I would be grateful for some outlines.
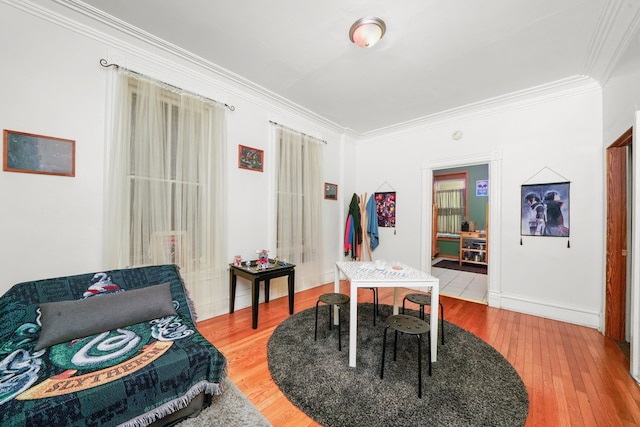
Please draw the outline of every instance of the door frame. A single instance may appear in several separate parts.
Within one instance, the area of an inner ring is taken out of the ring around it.
[[[628,214],[629,209],[628,190],[630,182],[628,173],[631,165],[629,161],[630,151],[632,144],[632,127],[612,143],[606,150],[607,215],[606,226],[605,321],[605,335],[615,340],[623,342],[627,340],[627,268],[629,259],[627,253],[629,236],[628,219]]]
[[[492,260],[501,260],[501,230],[500,226],[501,220],[501,182],[502,150],[490,152],[436,159],[423,162],[421,169],[422,183],[421,247],[420,266],[421,270],[430,273],[431,269],[431,257],[432,247],[431,243],[433,228],[432,216],[433,192],[433,179],[434,171],[438,170],[482,164],[488,164],[489,189],[489,223],[487,227],[491,232],[491,246],[490,250]],[[498,266],[499,262],[489,262],[487,271],[488,289],[488,306],[500,308],[501,282]]]

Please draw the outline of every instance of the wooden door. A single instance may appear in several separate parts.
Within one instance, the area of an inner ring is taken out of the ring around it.
[[[606,275],[605,328],[605,335],[619,341],[625,341],[626,304],[627,261],[627,189],[628,175],[627,171],[628,155],[632,139],[632,129],[629,129],[607,149],[607,200]]]

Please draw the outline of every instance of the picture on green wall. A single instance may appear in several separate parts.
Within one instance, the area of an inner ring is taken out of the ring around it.
[[[570,182],[555,183],[526,185],[521,185],[521,235],[533,236],[569,237],[569,222]]]
[[[488,196],[488,180],[476,180],[476,196],[479,197]]]

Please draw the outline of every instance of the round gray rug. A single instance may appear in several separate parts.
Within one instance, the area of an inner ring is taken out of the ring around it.
[[[444,323],[445,344],[441,345],[439,337],[438,361],[433,364],[432,376],[428,376],[426,335],[423,340],[423,396],[418,399],[417,337],[399,334],[397,360],[393,361],[393,330],[388,331],[384,379],[380,379],[383,334],[386,317],[392,314],[392,306],[380,305],[377,326],[373,326],[373,304],[361,303],[358,307],[358,348],[356,369],[348,367],[348,307],[343,314],[342,351],[338,351],[338,336],[336,327],[329,331],[329,307],[321,304],[318,315],[318,340],[314,341],[315,307],[292,315],[275,329],[268,343],[268,362],[270,372],[275,382],[291,402],[320,424],[333,426],[523,426],[528,415],[528,397],[526,388],[517,372],[501,354],[476,336],[448,322]],[[407,314],[418,316],[417,311],[407,310]]]

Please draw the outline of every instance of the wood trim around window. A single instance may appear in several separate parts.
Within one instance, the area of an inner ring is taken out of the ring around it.
[[[433,181],[434,185],[432,187],[432,200],[435,201],[435,197],[436,187],[435,183],[440,181],[457,180],[464,180],[466,192],[465,193],[465,218],[469,218],[469,196],[468,171],[458,171],[456,172],[440,172],[442,173],[434,172],[433,175]]]

